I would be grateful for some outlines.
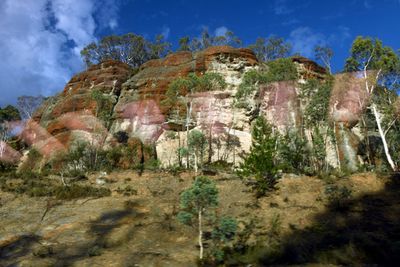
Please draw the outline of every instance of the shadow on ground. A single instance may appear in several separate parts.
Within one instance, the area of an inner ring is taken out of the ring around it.
[[[24,235],[0,248],[0,254],[1,262],[6,264],[3,266],[18,266],[22,258],[32,254],[40,258],[46,258],[51,266],[70,266],[79,261],[89,257],[101,255],[103,250],[115,247],[122,245],[125,241],[131,239],[135,231],[135,227],[133,223],[127,223],[135,219],[139,219],[143,215],[135,209],[136,202],[131,201],[127,201],[124,209],[116,210],[112,210],[102,214],[99,218],[94,221],[90,222],[89,229],[86,233],[87,239],[74,240],[69,243],[59,244],[55,246],[46,246],[40,236],[30,235]],[[113,230],[124,225],[129,227],[124,231],[123,240],[110,240],[110,235]]]
[[[339,205],[335,203],[329,204],[326,212],[316,215],[311,226],[301,230],[294,230],[286,236],[280,236],[277,242],[262,245],[256,248],[248,248],[247,254],[253,256],[252,263],[257,262],[260,266],[283,265],[298,265],[316,263],[324,265],[333,264],[344,266],[398,266],[400,259],[400,174],[394,174],[386,184],[385,189],[375,194],[366,194],[360,197],[347,200]],[[246,262],[233,262],[232,266]]]

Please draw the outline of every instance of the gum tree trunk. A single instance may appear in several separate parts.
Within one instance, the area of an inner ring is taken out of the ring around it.
[[[203,249],[204,251],[202,240],[203,231],[202,230],[202,208],[200,208],[198,214],[198,222],[199,234],[198,241],[200,249],[199,256],[200,260],[203,259]]]

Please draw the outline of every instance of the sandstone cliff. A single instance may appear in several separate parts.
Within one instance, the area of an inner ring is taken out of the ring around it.
[[[85,140],[95,145],[114,145],[118,143],[117,133],[125,133],[129,139],[139,139],[143,142],[155,145],[158,159],[166,166],[176,164],[178,159],[176,151],[180,142],[185,142],[186,134],[181,125],[175,125],[167,120],[165,107],[160,104],[171,81],[177,78],[193,72],[200,75],[206,72],[217,72],[223,76],[228,86],[224,91],[203,92],[190,95],[193,103],[193,128],[202,129],[208,127],[216,140],[213,145],[212,161],[224,159],[229,162],[238,162],[239,155],[249,150],[251,143],[250,127],[254,115],[251,110],[237,107],[234,103],[234,97],[245,73],[250,70],[259,68],[260,64],[251,50],[223,46],[209,48],[198,53],[180,52],[168,55],[165,59],[152,60],[141,66],[134,76],[129,66],[120,62],[109,61],[91,67],[87,70],[74,76],[61,93],[47,101],[36,114],[34,122],[30,122],[22,135],[26,143],[36,148],[45,158],[49,158],[57,152],[68,148],[77,140]],[[326,147],[330,165],[349,164],[352,168],[359,163],[357,148],[360,138],[357,134],[356,126],[368,100],[362,88],[362,78],[354,74],[340,74],[335,76],[335,80],[330,101],[330,120],[338,141],[336,148],[333,144]],[[297,64],[300,76],[298,83],[290,81],[276,82],[260,88],[260,93],[255,96],[261,113],[274,125],[283,131],[289,127],[300,128],[303,115],[303,110],[299,93],[299,85],[311,77],[323,79],[326,73],[324,69],[308,59],[296,57],[292,60]],[[227,145],[228,140],[235,140],[233,147]],[[100,92],[100,98],[94,97],[93,91]]]

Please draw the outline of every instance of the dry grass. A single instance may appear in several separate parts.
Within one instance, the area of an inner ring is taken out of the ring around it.
[[[179,194],[192,184],[194,173],[184,173],[174,175],[163,172],[145,172],[141,175],[133,171],[122,171],[109,174],[106,178],[108,182],[103,187],[112,191],[111,197],[91,198],[61,202],[49,209],[42,220],[43,214],[48,202],[48,198],[34,198],[6,193],[0,193],[0,221],[3,226],[0,230],[0,254],[5,265],[22,261],[35,266],[61,264],[68,264],[72,266],[135,266],[195,266],[197,254],[195,230],[180,224],[176,219],[176,214],[179,208]],[[263,198],[257,199],[239,179],[231,174],[221,174],[211,177],[216,181],[220,194],[220,204],[217,214],[235,217],[239,222],[239,232],[243,238],[234,246],[240,250],[231,251],[228,262],[242,265],[250,262],[254,266],[272,263],[297,263],[334,264],[360,263],[364,260],[370,264],[369,258],[364,255],[366,248],[359,248],[357,242],[339,241],[330,234],[340,235],[341,230],[349,237],[363,238],[362,233],[352,228],[358,223],[371,231],[371,225],[365,225],[359,220],[376,220],[379,226],[387,226],[396,233],[397,225],[392,223],[398,220],[399,206],[388,189],[387,180],[366,173],[329,181],[336,185],[345,186],[351,189],[352,195],[347,204],[350,209],[336,212],[328,203],[325,190],[327,182],[313,177],[299,177],[287,174],[278,184],[278,190]],[[35,256],[31,251],[44,244],[51,247],[51,253],[42,257]],[[89,175],[86,185],[95,186],[97,174]],[[39,240],[39,242],[21,241],[22,235],[28,233],[35,237],[27,240]],[[378,232],[383,241],[390,242],[385,232]],[[375,219],[379,215],[372,213],[374,206],[384,220]],[[329,245],[330,239],[332,249],[327,249],[324,245]],[[309,257],[304,256],[304,251],[309,251]],[[21,253],[21,248],[26,249],[26,253]]]

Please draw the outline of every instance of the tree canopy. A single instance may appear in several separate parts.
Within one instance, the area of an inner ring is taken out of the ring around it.
[[[6,122],[7,121],[11,121],[20,120],[21,118],[19,111],[17,108],[11,105],[9,105],[3,108],[0,108],[0,123]]]
[[[272,36],[268,38],[263,38],[259,37],[254,44],[250,45],[249,48],[252,49],[258,59],[263,62],[267,62],[275,60],[280,58],[284,58],[289,56],[292,46],[282,38],[276,36]]]
[[[132,33],[121,35],[112,35],[104,37],[98,42],[93,42],[88,45],[81,51],[81,55],[85,63],[89,66],[93,64],[97,64],[106,60],[117,60],[126,63],[135,68],[136,68],[151,59],[155,59],[163,57],[170,51],[171,44],[165,41],[163,35],[157,35],[154,41],[150,41],[139,35]]]

